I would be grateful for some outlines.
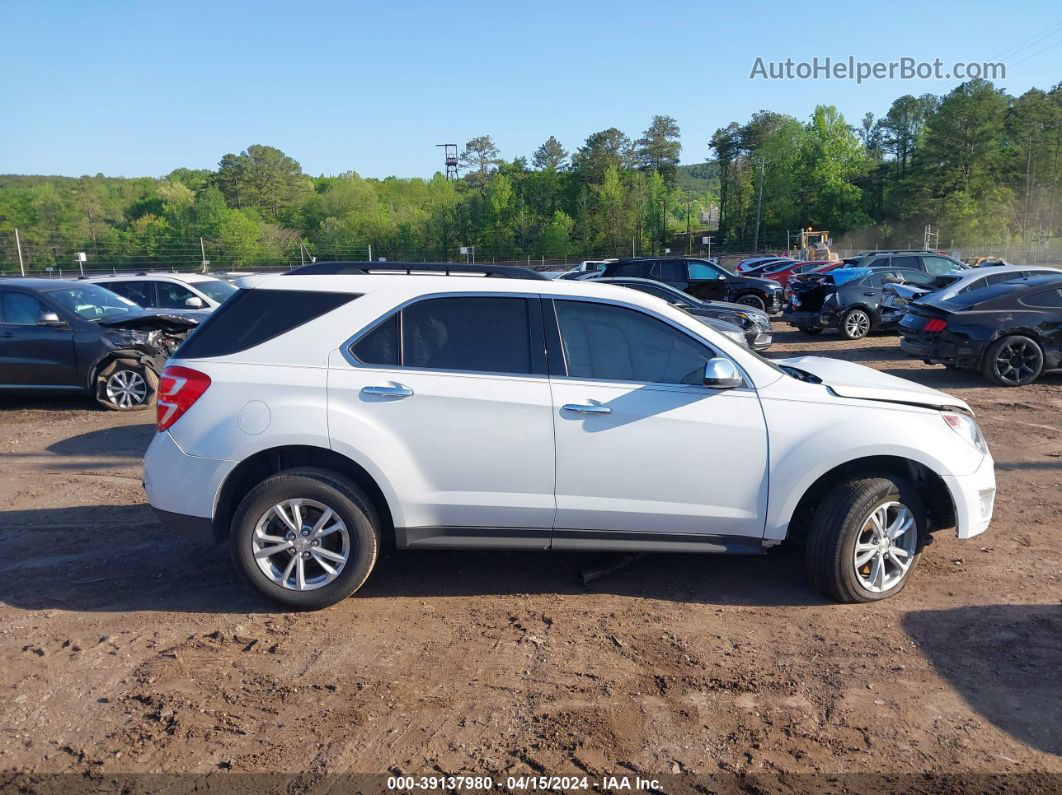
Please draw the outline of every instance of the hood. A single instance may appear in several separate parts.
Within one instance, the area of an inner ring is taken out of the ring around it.
[[[742,283],[751,286],[758,286],[766,290],[782,290],[781,285],[777,282],[770,279],[744,275],[739,273],[738,278]]]
[[[821,379],[824,386],[840,397],[871,400],[940,409],[960,409],[969,413],[973,413],[967,403],[946,393],[854,363],[823,357],[805,356],[775,361],[780,365],[793,367],[810,373]]]
[[[105,318],[98,321],[100,325],[111,328],[148,331],[156,330],[174,333],[186,332],[195,327],[199,324],[199,319],[179,315],[145,313],[131,316],[116,318]]]

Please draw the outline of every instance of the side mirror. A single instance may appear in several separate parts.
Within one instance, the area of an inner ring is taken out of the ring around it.
[[[55,312],[51,311],[45,311],[40,314],[37,319],[37,326],[51,326],[53,327],[64,326],[65,324]]]
[[[202,298],[195,296],[191,296],[184,301],[186,307],[196,309],[204,308],[206,305]]]
[[[715,357],[706,362],[703,381],[705,387],[716,389],[728,389],[740,387],[743,383],[742,377],[734,364],[728,359],[721,357]]]

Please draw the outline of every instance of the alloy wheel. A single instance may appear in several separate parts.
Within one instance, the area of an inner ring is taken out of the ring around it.
[[[108,401],[119,408],[131,408],[144,403],[147,398],[149,391],[147,383],[142,374],[133,370],[122,369],[115,372],[106,380],[105,391]]]
[[[1041,353],[1036,344],[1026,340],[1015,340],[1002,346],[997,353],[994,361],[995,367],[1000,379],[1009,384],[1020,384],[1032,377],[1038,372],[1041,364]]]
[[[746,295],[739,298],[736,303],[753,307],[761,310],[765,310],[765,302],[757,296],[753,295]]]
[[[890,501],[877,506],[867,517],[857,537],[853,555],[853,563],[859,584],[868,591],[875,593],[884,593],[897,587],[904,579],[910,569],[917,551],[918,539],[918,529],[914,514],[902,502]]]
[[[335,580],[346,566],[351,554],[350,534],[344,522],[332,508],[316,500],[297,498],[281,501],[265,511],[256,524],[252,540],[252,552],[259,569],[274,583],[289,590],[306,591],[318,589]]]
[[[844,320],[846,334],[853,339],[864,337],[869,332],[870,324],[870,319],[868,315],[862,311],[856,310],[848,314]]]

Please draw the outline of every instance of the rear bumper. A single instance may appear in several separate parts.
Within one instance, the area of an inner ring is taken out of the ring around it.
[[[955,510],[956,526],[956,536],[960,539],[967,539],[983,533],[990,523],[993,515],[996,487],[994,472],[994,461],[990,455],[985,457],[981,465],[973,474],[962,476],[944,476],[943,479],[951,494]]]
[[[167,530],[201,544],[214,545],[219,540],[216,535],[212,519],[166,511],[152,507],[159,520]]]
[[[822,310],[810,312],[802,311],[786,310],[782,316],[783,321],[798,328],[831,328],[837,325],[836,314],[828,310]]]
[[[934,334],[931,339],[926,335],[912,335],[906,332],[900,339],[901,350],[930,364],[948,364],[960,367],[975,368],[979,365],[981,358],[982,346],[976,343],[958,342],[941,334]]]
[[[198,537],[206,536],[213,542],[213,520],[216,498],[225,479],[235,466],[236,462],[186,455],[167,431],[155,435],[145,455],[144,464],[143,483],[150,504],[166,527],[177,532],[188,532]]]

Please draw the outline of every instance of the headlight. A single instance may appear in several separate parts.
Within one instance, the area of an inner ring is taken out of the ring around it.
[[[745,329],[755,325],[755,318],[749,313],[741,311],[733,313],[732,318],[727,318],[728,322],[731,322]]]
[[[985,440],[976,422],[970,416],[963,414],[947,412],[941,414],[944,420],[957,434],[983,454],[987,455],[989,451]]]

